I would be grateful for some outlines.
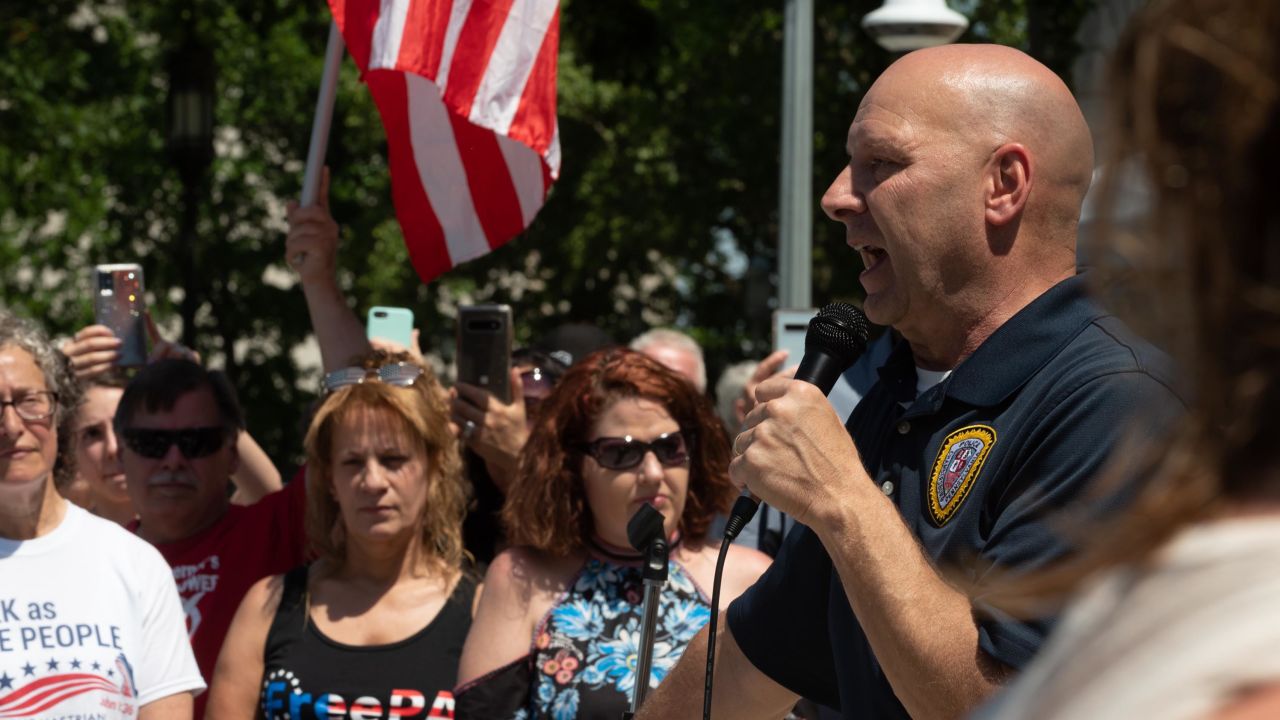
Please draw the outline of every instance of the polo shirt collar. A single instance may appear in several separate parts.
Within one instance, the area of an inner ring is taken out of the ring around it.
[[[899,336],[885,362],[878,370],[881,384],[887,388],[891,396],[896,402],[909,404],[915,399],[916,391],[916,373],[914,359],[908,342]]]
[[[944,395],[973,406],[993,406],[1000,403],[1029,379],[1088,324],[1108,314],[1087,296],[1087,276],[1078,274],[1055,285],[1010,318],[952,372],[942,384]],[[880,379],[899,402],[911,402],[915,393],[915,366],[908,342],[900,340],[880,370]]]

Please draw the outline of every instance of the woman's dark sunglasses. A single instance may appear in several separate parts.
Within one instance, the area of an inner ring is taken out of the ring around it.
[[[124,430],[122,436],[125,445],[134,452],[146,458],[159,459],[165,457],[170,447],[176,444],[184,457],[188,459],[196,459],[211,455],[223,447],[229,434],[224,427],[197,427],[175,430],[133,428]]]
[[[665,466],[675,466],[682,465],[688,461],[688,453],[683,435],[680,431],[664,434],[648,442],[636,440],[630,436],[620,437],[602,437],[583,445],[583,451],[594,459],[602,467],[613,470],[629,470],[639,465],[648,451],[652,451],[657,459]]]

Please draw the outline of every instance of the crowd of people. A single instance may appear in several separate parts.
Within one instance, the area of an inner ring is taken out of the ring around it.
[[[1280,574],[1280,466],[1267,410],[1280,400],[1280,218],[1266,196],[1280,166],[1280,8],[1265,1],[1163,0],[1139,11],[1113,58],[1108,168],[1134,168],[1151,190],[1150,226],[1097,235],[1127,259],[1124,313],[1107,309],[1103,274],[1077,268],[1077,219],[1094,170],[1093,142],[1077,103],[1059,77],[1019,50],[958,44],[905,54],[869,87],[848,129],[848,161],[821,200],[862,260],[866,315],[885,329],[830,396],[790,375],[780,354],[730,367],[710,393],[703,354],[691,336],[660,327],[623,346],[591,324],[567,324],[512,354],[509,399],[461,382],[446,388],[418,348],[369,339],[336,282],[337,225],[326,204],[327,174],[316,206],[289,208],[285,256],[300,278],[325,370],[321,399],[307,413],[306,464],[287,481],[249,434],[234,387],[190,350],[151,334],[151,358],[142,368],[119,368],[119,339],[97,324],[56,345],[37,324],[0,308],[0,718],[618,718],[639,684],[652,689],[639,718],[701,717],[707,652],[717,657],[711,709],[718,718],[1239,718],[1280,716]],[[645,558],[628,542],[628,522],[645,505],[660,511],[670,554],[647,677],[637,677]],[[711,595],[724,518],[741,488],[762,500],[761,515],[728,552],[718,608]],[[1102,185],[1113,196],[1134,173],[1113,173]],[[714,646],[705,625],[720,617]]]

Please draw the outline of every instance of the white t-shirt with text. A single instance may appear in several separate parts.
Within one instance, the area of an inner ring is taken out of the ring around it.
[[[205,688],[187,637],[184,616],[169,566],[152,546],[118,526],[68,503],[65,517],[54,531],[34,539],[22,541],[0,538],[0,718],[123,720],[137,717],[140,708],[156,700],[182,692],[199,692]]]

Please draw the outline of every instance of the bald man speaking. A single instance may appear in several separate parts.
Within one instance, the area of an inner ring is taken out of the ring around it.
[[[848,161],[821,200],[826,214],[846,226],[846,243],[861,256],[866,315],[875,323],[894,327],[902,338],[845,427],[814,385],[779,377],[765,382],[734,446],[733,480],[799,521],[772,568],[728,609],[718,642],[713,715],[722,719],[781,718],[801,695],[840,709],[845,718],[957,718],[975,707],[1036,652],[1048,629],[1046,621],[1020,621],[1001,615],[943,580],[939,567],[977,585],[996,571],[1035,568],[1071,552],[1071,542],[1052,513],[1079,500],[1124,432],[1126,418],[1141,408],[1145,420],[1179,412],[1163,357],[1089,300],[1076,267],[1076,223],[1093,168],[1089,130],[1069,90],[1051,71],[1021,52],[1001,46],[952,45],[909,53],[886,70],[867,92],[848,131]],[[639,715],[650,720],[700,717],[707,637],[704,630]]]

